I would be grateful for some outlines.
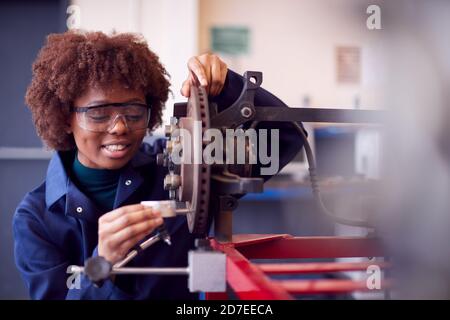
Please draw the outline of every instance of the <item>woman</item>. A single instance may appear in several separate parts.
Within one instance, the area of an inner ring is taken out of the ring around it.
[[[188,292],[186,276],[117,276],[104,282],[100,287],[92,283],[83,275],[78,283],[67,272],[69,265],[83,265],[85,260],[96,255],[102,256],[114,264],[124,258],[128,251],[163,223],[160,213],[139,204],[142,200],[159,200],[169,198],[162,186],[166,170],[156,165],[155,157],[164,143],[158,139],[153,146],[142,142],[145,134],[161,124],[162,109],[169,93],[168,73],[141,37],[131,34],[106,35],[100,32],[69,31],[65,33],[49,35],[33,66],[33,78],[26,94],[26,101],[31,110],[37,132],[47,146],[57,151],[50,161],[45,182],[26,195],[16,210],[13,223],[16,263],[33,299],[194,299],[198,296]],[[184,96],[189,96],[190,86],[196,83],[206,87],[211,98],[223,109],[234,101],[242,88],[242,78],[227,69],[226,64],[214,55],[207,54],[191,58],[188,63],[189,76],[180,90]],[[188,231],[185,218],[180,217],[164,222],[171,236],[172,246],[157,243],[130,262],[128,266],[187,266],[187,251],[193,248],[194,238]],[[288,128],[281,131],[281,142],[290,145],[289,150],[281,154],[281,165],[285,164],[302,145],[292,129]],[[267,105],[284,105],[267,91],[259,89],[254,102]]]

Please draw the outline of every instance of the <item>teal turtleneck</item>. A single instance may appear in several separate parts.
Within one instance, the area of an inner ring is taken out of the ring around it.
[[[76,153],[72,166],[72,177],[78,187],[82,191],[102,209],[107,212],[113,209],[117,189],[121,171],[122,170],[95,169],[84,166],[79,160]]]

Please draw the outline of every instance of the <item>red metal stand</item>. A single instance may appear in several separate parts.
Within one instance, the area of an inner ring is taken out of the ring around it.
[[[227,257],[227,283],[238,299],[278,299],[287,300],[294,299],[293,294],[336,294],[370,290],[365,281],[331,279],[309,280],[281,280],[271,279],[268,275],[306,274],[332,272],[355,271],[366,271],[369,266],[376,264],[382,269],[389,267],[386,263],[360,263],[336,262],[290,263],[262,264],[252,263],[249,259],[287,259],[320,258],[369,257],[383,257],[381,246],[377,240],[373,238],[347,237],[294,237],[286,234],[274,235],[266,235],[249,234],[245,235],[233,235],[231,242],[218,242],[215,238],[210,239],[211,246],[215,249],[225,253]],[[228,293],[206,293],[206,299],[228,299]],[[386,280],[382,285],[383,290],[388,288],[389,284]]]

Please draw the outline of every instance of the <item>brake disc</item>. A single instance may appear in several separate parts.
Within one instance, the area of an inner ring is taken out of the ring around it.
[[[210,166],[205,164],[203,160],[203,150],[204,146],[203,137],[204,132],[210,128],[210,122],[208,100],[205,88],[192,86],[190,97],[187,107],[187,117],[180,119],[179,125],[180,129],[185,129],[190,133],[191,141],[191,163],[182,163],[180,168],[181,178],[181,184],[178,191],[179,201],[185,201],[189,210],[187,215],[187,219],[190,232],[196,234],[202,234],[207,231],[210,181]]]
[[[191,233],[200,236],[207,234],[209,225],[214,215],[222,210],[234,210],[236,201],[231,201],[231,197],[245,194],[249,192],[263,192],[263,179],[251,177],[252,167],[250,163],[238,164],[234,161],[230,164],[223,162],[206,164],[203,157],[204,148],[211,142],[203,140],[206,130],[213,128],[221,131],[222,139],[225,135],[223,128],[229,128],[236,129],[236,125],[245,124],[246,117],[240,110],[244,108],[252,108],[254,92],[261,81],[256,84],[251,83],[249,79],[254,73],[249,75],[245,74],[246,81],[240,97],[234,104],[224,111],[218,113],[214,106],[210,106],[205,88],[193,86],[191,87],[190,96],[187,103],[177,103],[174,107],[174,115],[171,119],[171,124],[164,129],[168,140],[163,154],[158,155],[158,163],[168,167],[169,173],[164,180],[164,188],[169,190],[169,197],[185,204],[188,226]],[[246,142],[244,146],[246,160],[254,155],[254,143]],[[237,145],[235,142],[234,147],[234,158],[237,154]],[[228,147],[220,151],[226,159],[225,151]],[[234,203],[231,207],[227,203]],[[256,123],[249,127],[254,128]],[[212,125],[215,120],[217,125]]]
[[[164,183],[165,189],[169,190],[171,198],[185,203],[187,211],[187,220],[190,233],[198,235],[203,235],[207,232],[208,222],[210,186],[210,166],[204,163],[203,158],[203,149],[206,143],[203,142],[203,133],[210,128],[210,123],[208,99],[205,88],[192,86],[186,109],[186,115],[177,119],[173,118],[170,126],[166,126],[166,134],[168,138],[165,151],[165,161],[161,161],[169,167],[169,173],[166,177]],[[177,157],[182,161],[174,161],[176,151],[181,156]]]

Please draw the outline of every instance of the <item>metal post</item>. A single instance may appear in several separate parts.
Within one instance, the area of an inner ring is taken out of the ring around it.
[[[228,211],[220,210],[216,215],[214,221],[214,229],[215,237],[218,241],[223,242],[231,242],[232,240],[232,211]]]

